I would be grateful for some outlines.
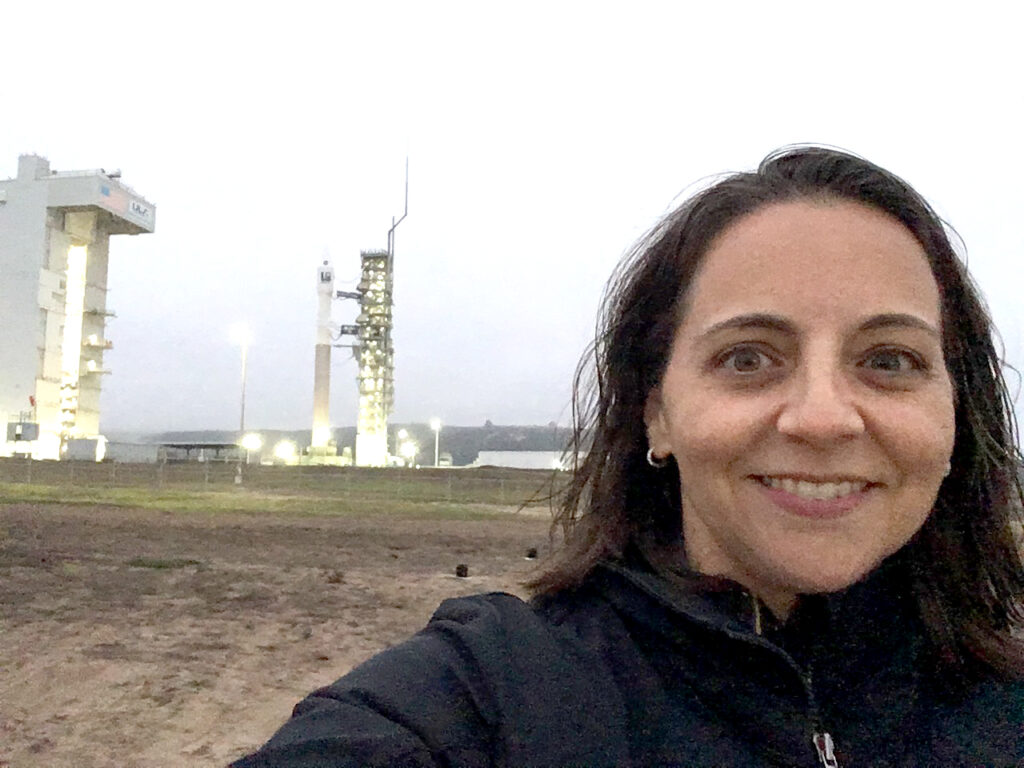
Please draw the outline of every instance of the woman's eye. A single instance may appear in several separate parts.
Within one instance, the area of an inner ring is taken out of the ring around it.
[[[738,347],[729,351],[720,357],[718,363],[720,367],[739,374],[753,374],[758,373],[772,366],[774,362],[770,356],[755,347]]]
[[[895,349],[881,349],[873,352],[865,358],[863,366],[871,370],[884,373],[899,374],[921,370],[926,367],[919,358],[909,352]]]

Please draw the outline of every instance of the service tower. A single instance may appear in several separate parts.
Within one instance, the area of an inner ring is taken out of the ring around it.
[[[357,466],[384,466],[388,463],[387,421],[394,404],[394,357],[392,343],[393,271],[393,254],[389,251],[361,251],[361,279],[357,289],[361,296],[360,313],[356,319],[358,341],[354,348],[359,366],[357,376],[359,399],[355,453]]]
[[[357,291],[334,291],[334,271],[328,261],[324,261],[317,274],[318,307],[314,381],[314,398],[312,442],[309,453],[311,463],[327,463],[332,450],[328,443],[331,432],[329,422],[330,346],[349,347],[357,361],[358,409],[355,451],[355,465],[365,467],[389,466],[390,458],[388,447],[388,420],[394,404],[394,353],[392,341],[393,319],[393,277],[395,230],[408,214],[408,160],[406,160],[405,209],[400,219],[392,218],[387,250],[361,251],[361,271]],[[359,304],[359,313],[354,324],[334,326],[330,319],[331,303],[334,298],[356,300]],[[355,336],[354,342],[332,344],[335,329],[338,337]]]
[[[103,443],[99,433],[100,379],[105,372],[102,353],[112,346],[105,333],[106,319],[112,315],[106,304],[109,242],[110,235],[151,233],[155,225],[155,206],[120,181],[120,173],[97,170],[52,172],[46,158],[25,154],[19,158],[17,178],[0,181],[0,415],[0,455],[27,455],[44,460],[64,457],[70,441],[85,438]]]

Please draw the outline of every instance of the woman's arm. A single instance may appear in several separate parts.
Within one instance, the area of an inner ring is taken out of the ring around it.
[[[504,594],[444,602],[425,629],[405,642],[375,656],[329,686],[317,690],[296,706],[291,719],[257,752],[234,763],[232,768],[308,768],[324,766],[380,766],[491,765],[495,749],[496,702],[492,691],[504,683],[494,676],[514,666],[508,663],[507,625],[511,615],[531,623],[532,611],[518,599]]]

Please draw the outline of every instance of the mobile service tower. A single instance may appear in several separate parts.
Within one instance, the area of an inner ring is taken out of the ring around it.
[[[107,278],[110,235],[150,233],[154,231],[156,207],[120,181],[119,171],[90,170],[62,172],[52,171],[46,158],[35,155],[19,156],[17,178],[0,181],[0,329],[0,455],[23,455],[38,459],[66,458],[72,442],[94,441],[101,457],[103,440],[99,432],[101,377],[105,372],[102,353],[112,346],[106,335],[106,320],[113,315],[107,308]]]

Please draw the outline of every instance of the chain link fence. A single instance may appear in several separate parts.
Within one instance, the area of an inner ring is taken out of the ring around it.
[[[328,498],[389,499],[419,502],[447,502],[486,504],[504,506],[548,506],[553,492],[561,488],[568,478],[567,473],[538,470],[518,470],[492,467],[435,469],[375,468],[313,466],[274,466],[248,465],[230,462],[167,462],[150,464],[134,463],[70,461],[37,461],[21,458],[0,458],[0,483],[85,487],[175,489],[191,491],[225,491],[236,488],[281,495],[295,494]]]

